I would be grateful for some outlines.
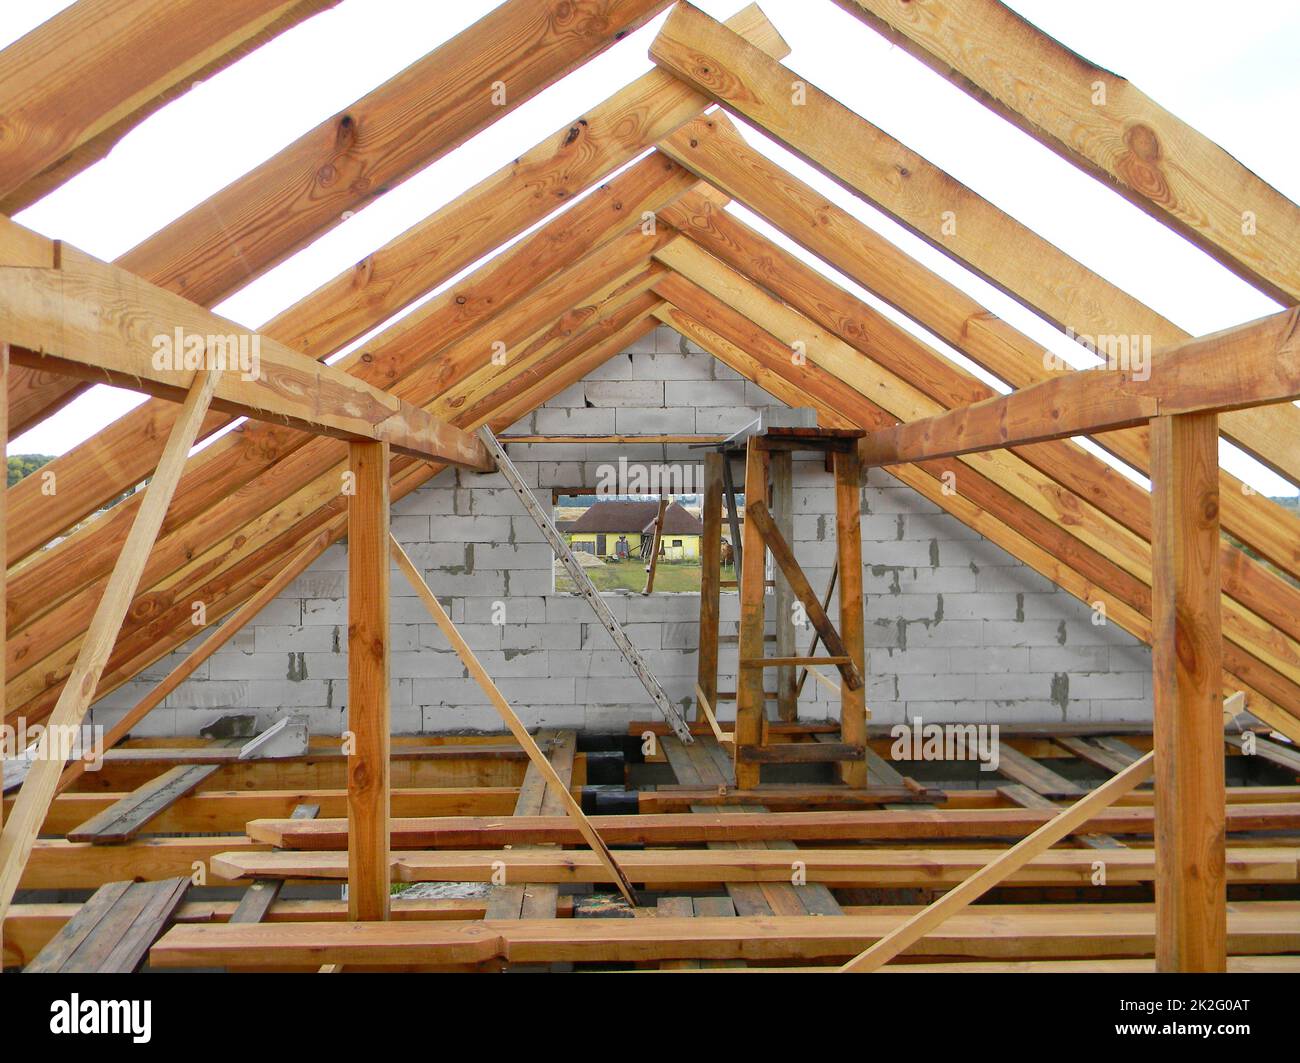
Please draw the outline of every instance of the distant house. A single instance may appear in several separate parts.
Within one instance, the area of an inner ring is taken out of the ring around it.
[[[602,557],[615,557],[619,536],[626,537],[630,557],[637,560],[641,555],[642,538],[652,539],[658,508],[658,501],[610,500],[594,502],[582,516],[572,522],[565,533],[572,549],[589,552]],[[662,542],[663,556],[670,560],[697,559],[700,555],[700,543],[703,530],[702,522],[679,503],[673,501],[666,511]]]

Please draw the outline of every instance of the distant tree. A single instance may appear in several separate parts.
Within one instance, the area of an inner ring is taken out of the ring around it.
[[[28,454],[8,455],[8,471],[7,486],[11,487],[20,480],[34,472],[53,459],[54,455]]]

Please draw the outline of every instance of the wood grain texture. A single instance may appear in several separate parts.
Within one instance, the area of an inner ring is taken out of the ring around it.
[[[234,0],[216,5],[198,0],[85,0],[61,11],[0,52],[0,98],[5,99],[4,134],[0,139],[0,214],[13,215],[108,153],[116,142],[157,109],[267,41],[313,15],[334,5],[338,0]]]
[[[348,687],[347,723],[351,745],[347,763],[349,840],[347,868],[349,915],[355,921],[388,919],[390,895],[389,853],[390,779],[390,672],[389,451],[385,443],[357,442],[349,445],[349,470],[353,477],[348,503]]]
[[[1218,583],[1217,423],[1213,413],[1158,418],[1152,427],[1157,459],[1152,501],[1155,520],[1155,576],[1153,602],[1153,668],[1154,738],[1156,755],[1157,965],[1163,971],[1223,971],[1226,960],[1225,927],[1226,911],[1221,667],[1222,661]]]
[[[1300,208],[1198,131],[1155,102],[1125,78],[1093,64],[1045,34],[997,0],[928,0],[923,5],[900,0],[836,0],[839,6],[878,31],[976,99],[1195,244],[1264,293],[1288,306],[1300,301],[1300,268],[1293,251],[1300,239]]]

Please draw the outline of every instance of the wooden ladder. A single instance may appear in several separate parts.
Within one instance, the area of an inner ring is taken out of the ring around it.
[[[527,485],[490,429],[484,425],[478,433],[494,460],[497,467],[561,561],[579,593],[585,598],[603,627],[607,630],[623,656],[679,739],[688,745],[693,741],[688,724],[681,713],[669,700],[664,690],[644,659],[628,637],[585,571],[577,561],[548,514]]]

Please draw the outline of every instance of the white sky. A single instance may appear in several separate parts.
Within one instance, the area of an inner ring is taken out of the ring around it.
[[[761,0],[763,8],[792,47],[787,65],[1094,270],[1196,335],[1267,315],[1279,307],[1195,248],[995,115],[826,0]],[[344,0],[337,7],[290,31],[161,110],[126,137],[108,157],[15,218],[30,227],[109,260],[124,252],[497,6],[492,0]],[[1009,6],[1088,59],[1130,79],[1148,95],[1212,139],[1291,199],[1300,201],[1300,139],[1289,134],[1300,105],[1300,7],[1291,0],[1257,0],[1242,19],[1212,0],[1094,0],[1086,4],[1015,0]],[[660,20],[654,21],[371,205],[215,309],[253,329],[652,67],[646,52]],[[1028,312],[747,127],[754,145],[1036,340],[1083,364],[1079,350]],[[10,452],[63,453],[141,400],[136,395],[100,385],[10,444]],[[27,0],[0,6],[0,47],[9,43],[66,6],[69,0]],[[1223,464],[1265,494],[1297,494],[1296,489],[1224,443]],[[743,6],[743,0],[695,0],[720,20]],[[846,288],[882,308],[860,288],[817,264]],[[939,350],[972,367],[940,340],[919,332]],[[746,221],[773,235],[772,230],[738,207]],[[778,236],[782,245],[809,262],[812,257]]]

